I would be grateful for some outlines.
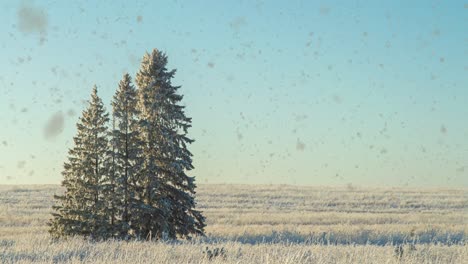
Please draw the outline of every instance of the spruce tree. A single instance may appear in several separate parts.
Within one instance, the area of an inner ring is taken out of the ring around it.
[[[112,129],[108,131],[109,145],[108,152],[105,161],[104,160],[107,171],[107,175],[102,182],[103,198],[105,202],[104,213],[107,217],[108,223],[108,236],[116,238],[120,237],[120,228],[118,223],[118,218],[120,202],[120,196],[118,190],[119,185],[118,181],[117,150],[117,143],[114,136],[115,126],[115,116],[112,117]]]
[[[140,172],[139,184],[142,188],[142,203],[138,208],[138,217],[137,230],[140,236],[150,238],[189,238],[193,235],[204,235],[204,218],[200,211],[195,210],[195,202],[194,198],[196,185],[193,177],[187,175],[186,171],[193,169],[191,154],[187,147],[193,140],[187,137],[187,131],[191,126],[191,118],[185,117],[184,106],[180,105],[183,96],[177,93],[180,86],[172,86],[171,81],[175,74],[176,70],[168,71],[166,67],[167,63],[167,57],[164,53],[154,49],[151,54],[146,53],[142,61],[140,69],[136,77],[136,82],[138,86],[138,102],[140,137],[142,143],[142,152],[143,162]]]
[[[88,107],[83,112],[77,124],[77,134],[74,138],[74,146],[68,151],[68,161],[64,163],[64,169],[62,173],[64,177],[62,185],[65,189],[65,194],[54,197],[57,199],[57,205],[53,207],[54,210],[53,217],[49,223],[50,229],[49,231],[53,237],[62,237],[79,235],[89,237],[95,239],[103,239],[108,237],[109,229],[109,222],[106,213],[106,204],[103,184],[106,180],[108,170],[106,162],[106,157],[109,152],[109,147],[107,137],[107,124],[109,120],[102,101],[97,94],[97,89],[94,85]]]
[[[117,228],[121,238],[127,238],[131,237],[131,223],[139,220],[134,218],[139,215],[133,213],[141,202],[137,194],[142,191],[138,184],[138,175],[141,162],[141,144],[139,140],[138,127],[138,119],[137,121],[138,112],[136,108],[137,100],[137,95],[135,87],[131,84],[131,78],[129,74],[125,74],[120,82],[112,101],[113,115],[116,125],[113,129],[112,140],[114,148],[112,157],[113,159],[114,173],[116,181],[116,187],[114,196],[117,200],[118,212],[118,219]]]

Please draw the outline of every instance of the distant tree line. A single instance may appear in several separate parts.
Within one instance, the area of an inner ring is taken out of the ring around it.
[[[187,137],[187,131],[191,126],[191,118],[186,117],[181,101],[183,96],[177,93],[180,86],[171,85],[171,81],[176,71],[166,69],[167,57],[163,52],[154,49],[151,54],[145,53],[135,79],[136,89],[129,74],[124,75],[112,100],[112,117],[107,113],[95,85],[88,104],[77,124],[77,134],[73,139],[75,144],[68,152],[68,159],[64,164],[62,185],[65,189],[64,195],[54,195],[57,202],[53,209],[53,216],[49,223],[51,235],[57,238],[71,236],[83,236],[99,240],[112,238],[123,239],[163,239],[190,238],[194,235],[204,235],[205,220],[201,212],[196,210],[194,201],[195,189],[194,177],[189,176],[185,173],[193,168],[191,153],[186,146],[194,141]]]

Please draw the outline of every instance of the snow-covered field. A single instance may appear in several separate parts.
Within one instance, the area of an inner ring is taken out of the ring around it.
[[[207,237],[189,242],[182,241],[154,242],[129,242],[113,241],[95,243],[76,238],[65,241],[52,241],[48,236],[46,223],[50,216],[50,209],[53,203],[53,194],[62,192],[58,186],[0,186],[0,263],[220,263],[463,263],[468,259],[467,230],[468,189],[410,189],[360,188],[351,186],[339,187],[310,187],[271,185],[199,185],[197,196],[198,208],[202,210],[207,218]],[[219,253],[215,256],[216,248]]]

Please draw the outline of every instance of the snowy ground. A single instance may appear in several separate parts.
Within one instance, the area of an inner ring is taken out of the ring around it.
[[[46,223],[53,203],[52,194],[62,192],[58,186],[0,186],[0,263],[175,263],[463,263],[468,257],[466,213],[468,202],[466,189],[391,189],[344,187],[308,187],[269,185],[256,186],[250,185],[201,185],[198,189],[198,205],[207,218],[207,237],[190,242],[167,242],[163,243],[110,241],[102,243],[95,243],[78,239],[71,239],[67,241],[51,241],[48,235]],[[206,248],[212,252],[223,247],[223,253],[210,259]],[[395,245],[403,245],[402,257],[398,258]]]

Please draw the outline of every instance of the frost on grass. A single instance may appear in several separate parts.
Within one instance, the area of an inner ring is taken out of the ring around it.
[[[56,241],[51,240],[47,232],[47,221],[50,217],[50,207],[53,203],[52,195],[64,191],[60,187],[48,185],[36,186],[0,186],[0,263],[303,263],[352,263],[374,264],[464,263],[468,255],[466,235],[465,212],[467,204],[465,197],[466,189],[365,188],[355,186],[331,187],[316,187],[277,185],[198,185],[197,198],[200,206],[207,215],[207,238],[191,241],[145,242],[141,241],[109,241],[97,243],[78,238]]]

